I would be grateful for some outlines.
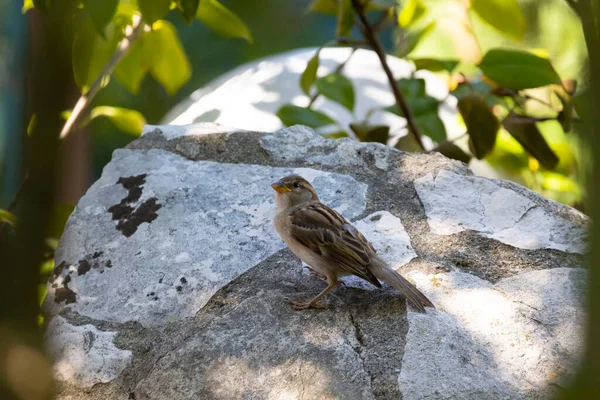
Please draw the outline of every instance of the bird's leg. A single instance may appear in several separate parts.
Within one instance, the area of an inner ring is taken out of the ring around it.
[[[328,286],[320,293],[309,302],[291,301],[290,302],[293,306],[293,310],[303,310],[311,308],[323,309],[328,307],[324,305],[317,304],[318,301],[330,291],[337,286],[338,282],[336,278],[327,275]]]
[[[306,267],[309,271],[310,275],[324,280],[327,280],[327,275],[321,273],[317,271],[311,267],[310,266],[306,266]],[[336,283],[337,286],[346,286],[344,282],[340,280],[339,279]]]

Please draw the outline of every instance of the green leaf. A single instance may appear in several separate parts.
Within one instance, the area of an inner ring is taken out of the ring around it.
[[[144,20],[150,25],[157,20],[164,19],[167,15],[170,9],[171,0],[137,0],[138,6],[142,14]]]
[[[470,0],[471,8],[481,19],[501,33],[518,41],[522,40],[526,30],[526,20],[518,4],[517,0]]]
[[[479,159],[484,158],[494,147],[500,123],[486,103],[485,100],[477,96],[465,96],[458,101],[458,108],[465,123],[469,136],[469,146],[473,155]]]
[[[486,53],[479,66],[485,75],[502,87],[518,90],[533,88],[554,84],[560,84],[560,79],[549,60],[531,53],[519,50],[509,49],[492,49]]]
[[[326,115],[318,111],[310,109],[289,104],[287,104],[280,108],[276,114],[285,126],[290,126],[298,124],[307,126],[315,129],[327,125],[335,124],[335,121]]]
[[[119,1],[120,0],[83,0],[84,8],[87,12],[97,33],[106,39],[105,32],[105,28],[115,15]]]
[[[191,77],[191,66],[177,35],[175,28],[171,23],[165,20],[161,20],[153,23],[153,29],[146,36],[143,41],[143,48],[144,56],[150,58],[150,73],[165,89],[171,95],[178,91]]]
[[[443,60],[428,58],[423,58],[421,59],[416,59],[412,60],[417,70],[425,69],[434,72],[443,71],[452,72],[460,62],[457,60]]]
[[[132,44],[129,50],[122,60],[120,61],[115,70],[114,75],[123,86],[133,94],[137,94],[139,91],[141,83],[149,70],[152,62],[152,55],[145,55],[143,41],[147,38],[142,38]]]
[[[422,134],[426,135],[436,142],[441,142],[447,138],[447,133],[444,125],[437,113],[432,113],[428,114],[422,115],[415,117],[415,122]]]
[[[416,22],[425,14],[426,10],[422,0],[407,0],[405,4],[398,16],[398,24],[404,28],[408,27],[412,25]]]
[[[76,205],[66,203],[62,203],[55,207],[51,215],[48,227],[47,236],[51,238],[59,239],[63,232],[68,219],[72,213]]]
[[[353,111],[355,102],[354,91],[352,84],[349,79],[344,76],[340,73],[335,72],[326,76],[316,80],[316,86],[319,93],[332,100],[342,105],[351,111]]]
[[[399,139],[394,147],[400,150],[410,152],[422,153],[423,150],[412,134],[409,133]]]
[[[425,81],[422,79],[408,78],[398,80],[397,83],[414,118],[416,125],[422,133],[437,142],[446,139],[447,133],[444,125],[438,115],[439,100],[427,95],[425,91]],[[405,117],[403,112],[395,104],[385,108],[385,110],[400,116]]]
[[[409,98],[422,97],[426,97],[426,84],[424,79],[406,78],[402,78],[397,81],[397,85],[404,96]]]
[[[7,223],[11,225],[11,226],[15,226],[17,222],[17,217],[13,214],[7,210],[1,209],[0,210],[0,222]]]
[[[351,32],[354,25],[355,17],[355,12],[351,0],[339,0],[338,3],[337,24],[336,35],[339,37],[349,36]]]
[[[200,0],[176,0],[177,5],[182,16],[187,23],[191,24],[196,16],[199,9]],[[207,2],[207,0],[203,0],[203,2]]]
[[[439,143],[437,147],[432,150],[433,151],[438,152],[449,158],[461,161],[467,164],[471,161],[471,156],[466,153],[458,146],[452,142],[446,140]]]
[[[90,119],[101,117],[106,117],[120,130],[125,133],[137,136],[141,134],[146,123],[144,116],[139,112],[135,110],[123,108],[107,106],[97,106],[90,112]]]
[[[48,276],[53,272],[54,266],[54,260],[52,259],[47,259],[47,260],[43,262],[40,268],[40,274],[44,276]]]
[[[215,0],[202,0],[195,17],[213,31],[225,37],[240,38],[247,40],[249,43],[253,43],[253,39],[250,31],[240,18],[225,7]]]
[[[22,14],[25,14],[29,9],[34,8],[34,5],[33,0],[24,0],[23,3],[23,5],[21,9]]]
[[[344,131],[338,131],[332,133],[324,134],[323,137],[327,139],[336,139],[345,138],[349,137],[348,133]]]
[[[304,71],[301,76],[300,85],[302,89],[305,94],[309,95],[310,89],[315,81],[316,80],[318,65],[319,67],[319,52],[317,51],[313,57],[309,61]]]
[[[407,31],[402,31],[401,34],[403,35],[399,40],[399,44],[395,53],[396,56],[400,58],[404,58],[414,50],[423,38],[433,30],[435,26],[435,22],[431,22],[431,23],[420,29]]]
[[[337,0],[313,0],[308,7],[308,11],[316,12],[332,16],[336,16],[338,12],[338,4]]]
[[[73,69],[75,81],[78,86],[84,92],[100,74],[103,68],[110,59],[115,51],[119,42],[123,36],[122,30],[111,22],[105,30],[106,36],[106,41],[97,35],[90,21],[84,21],[77,26],[75,37],[73,42],[72,57]]]
[[[521,145],[528,152],[539,161],[540,165],[547,169],[554,169],[558,164],[559,158],[549,146],[539,130],[534,119],[527,116],[523,116],[512,113],[508,117],[504,119],[502,123],[504,127]]]
[[[385,125],[371,125],[364,123],[351,123],[350,127],[357,137],[361,142],[378,142],[386,145],[389,138],[390,127]]]

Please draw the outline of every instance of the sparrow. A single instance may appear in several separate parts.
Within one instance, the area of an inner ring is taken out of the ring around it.
[[[424,307],[435,308],[431,301],[412,284],[391,268],[376,254],[376,250],[362,234],[339,213],[321,202],[315,190],[307,180],[298,175],[289,175],[270,185],[275,191],[276,214],[274,220],[274,226],[279,235],[295,255],[311,267],[316,272],[326,276],[328,287],[308,302],[298,301],[291,301],[295,310],[303,310],[311,308],[327,308],[318,301],[339,284],[339,277],[355,275],[380,288],[382,281],[398,289],[417,310],[424,312]]]

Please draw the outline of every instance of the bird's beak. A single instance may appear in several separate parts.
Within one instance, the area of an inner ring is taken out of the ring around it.
[[[278,181],[274,183],[270,186],[278,193],[292,192],[291,191],[291,189],[290,189],[284,184],[280,181]]]

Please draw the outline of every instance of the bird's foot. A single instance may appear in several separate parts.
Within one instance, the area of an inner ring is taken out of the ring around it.
[[[319,304],[315,302],[308,302],[294,301],[290,300],[289,302],[293,305],[293,309],[296,311],[304,310],[312,308],[319,309],[325,309],[329,308],[325,305]]]
[[[310,275],[324,280],[327,280],[327,276],[319,272],[308,266],[306,267],[308,270]]]

